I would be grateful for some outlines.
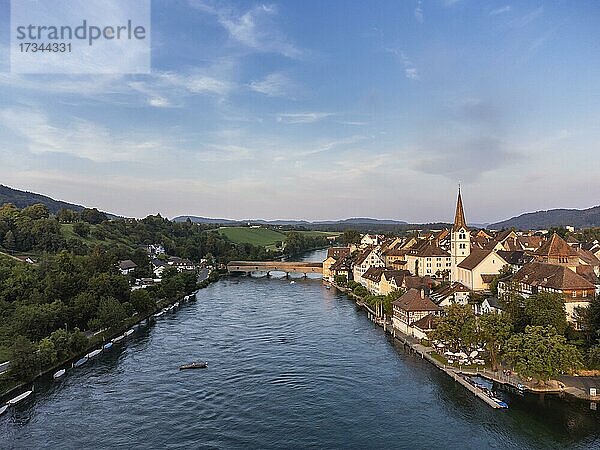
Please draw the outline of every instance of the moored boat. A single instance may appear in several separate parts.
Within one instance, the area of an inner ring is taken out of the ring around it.
[[[111,340],[112,344],[117,343],[124,339],[125,336],[123,335],[121,335]]]
[[[94,358],[95,357],[103,351],[101,349],[97,349],[91,352],[86,355],[88,359]]]
[[[193,363],[181,365],[179,368],[180,370],[193,369],[200,369],[207,368],[208,364],[205,362],[193,362]]]
[[[32,390],[27,391],[14,398],[7,401],[7,405],[11,405],[9,406],[15,405],[30,396],[33,392],[33,387]]]
[[[66,369],[62,369],[54,373],[53,378],[56,379],[60,378],[65,375],[66,371]]]
[[[0,407],[0,415],[1,415],[8,409],[8,405],[5,405]]]
[[[179,307],[180,306],[180,302],[175,302],[173,305],[173,307]]]
[[[490,399],[500,406],[501,408],[506,409],[508,408],[508,404],[501,400],[496,397],[490,396]]]
[[[108,350],[112,348],[113,344],[112,342],[107,342],[109,343],[104,344],[102,348],[104,350]]]
[[[129,336],[134,333],[135,330],[133,329],[129,329],[131,330],[126,331],[124,334],[125,337]]]
[[[79,367],[86,363],[88,361],[88,357],[86,356],[84,356],[73,364],[73,367]]]

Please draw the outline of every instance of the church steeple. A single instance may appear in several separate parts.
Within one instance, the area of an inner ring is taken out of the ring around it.
[[[459,183],[458,197],[457,201],[455,218],[451,233],[451,282],[460,282],[468,286],[472,281],[467,280],[468,276],[459,268],[459,264],[469,256],[471,248],[470,233],[465,218],[461,194],[460,184]]]
[[[456,208],[455,218],[454,222],[453,231],[457,231],[461,228],[468,229],[467,226],[462,202],[460,185],[459,184],[458,196]]]

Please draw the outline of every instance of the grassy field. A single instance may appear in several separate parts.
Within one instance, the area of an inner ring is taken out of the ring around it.
[[[248,243],[259,246],[269,247],[273,246],[278,242],[285,240],[286,235],[276,231],[264,228],[231,227],[219,227],[219,233],[223,235],[233,242],[238,243]]]
[[[90,234],[84,238],[76,234],[73,230],[73,224],[64,223],[59,226],[61,226],[61,230],[63,234],[67,239],[71,238],[83,241],[85,243],[90,246],[98,244],[117,243],[126,245],[133,246],[133,244],[125,239],[120,239],[116,240],[114,239],[100,240],[95,238]],[[90,231],[94,229],[95,225],[91,225]]]
[[[263,246],[269,249],[275,249],[275,244],[282,241],[286,238],[286,233],[266,228],[230,227],[219,227],[219,232],[233,242],[238,243],[248,243],[259,246]],[[311,236],[338,236],[342,234],[337,232],[311,231],[301,231],[299,232]]]

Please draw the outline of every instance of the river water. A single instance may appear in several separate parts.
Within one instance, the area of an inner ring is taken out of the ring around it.
[[[590,403],[552,398],[506,396],[510,410],[493,410],[422,359],[406,353],[346,297],[332,289],[327,291],[319,280],[230,277],[199,291],[196,302],[185,304],[133,335],[129,340],[78,369],[68,371],[62,382],[37,381],[35,396],[0,417],[0,448],[74,448],[309,448],[600,448],[600,413],[590,410]],[[178,371],[178,365],[196,360],[209,361],[208,370]],[[323,252],[313,252],[307,259],[323,260]]]

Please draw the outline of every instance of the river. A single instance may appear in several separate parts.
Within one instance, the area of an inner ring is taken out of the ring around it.
[[[341,293],[325,289],[319,280],[234,277],[219,281],[198,293],[197,302],[185,304],[133,335],[130,339],[80,368],[69,371],[62,381],[37,381],[35,396],[0,417],[0,449],[67,448],[310,448],[600,448],[600,415],[585,402],[559,400],[551,396],[508,396],[509,410],[493,410],[425,361],[408,354]],[[208,370],[178,371],[178,365],[196,360],[208,360]],[[323,260],[323,251],[314,252],[306,259]]]

